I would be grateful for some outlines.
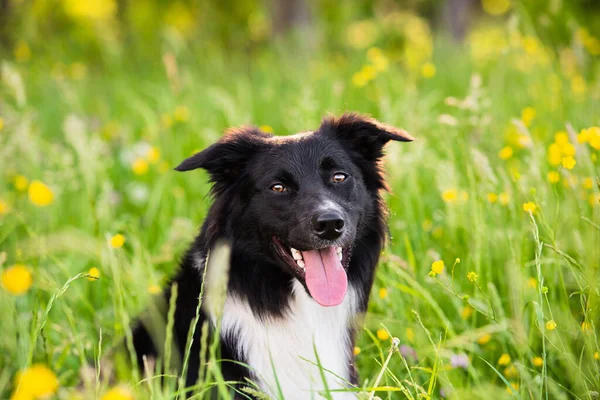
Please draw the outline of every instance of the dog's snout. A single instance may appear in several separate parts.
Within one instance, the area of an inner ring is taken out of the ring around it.
[[[339,212],[333,211],[327,211],[313,216],[311,220],[312,229],[319,238],[326,240],[334,240],[341,236],[345,224],[342,216]]]

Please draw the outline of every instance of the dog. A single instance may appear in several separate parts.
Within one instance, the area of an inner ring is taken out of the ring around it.
[[[199,378],[202,324],[208,325],[211,336],[219,324],[220,368],[224,380],[239,382],[238,389],[251,379],[266,395],[288,399],[309,399],[328,387],[334,399],[355,398],[351,391],[341,391],[359,383],[353,352],[359,317],[365,314],[379,256],[387,236],[386,209],[380,193],[387,188],[381,164],[385,144],[390,141],[410,142],[415,139],[404,130],[387,125],[367,116],[355,113],[345,113],[341,117],[326,117],[317,130],[284,137],[267,134],[254,127],[233,128],[213,145],[183,161],[176,171],[207,170],[212,184],[213,202],[200,232],[183,258],[180,270],[164,293],[164,304],[169,304],[174,284],[177,288],[172,336],[179,354],[185,354],[189,333],[193,332],[185,381],[192,386]],[[204,304],[198,306],[208,255],[218,241],[225,241],[230,247],[228,281],[221,311],[218,315]],[[159,355],[161,347],[145,324],[138,324],[133,333],[133,342],[139,363]]]

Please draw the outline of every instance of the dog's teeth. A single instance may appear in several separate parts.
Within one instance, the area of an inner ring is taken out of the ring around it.
[[[342,248],[340,247],[336,247],[336,253],[341,254],[342,252]]]
[[[301,252],[293,248],[291,248],[291,253],[294,259],[297,260],[302,260],[302,257]]]
[[[343,257],[341,253],[338,253],[338,257],[341,262]]]
[[[305,264],[303,260],[297,260],[297,262],[298,266],[302,268],[303,269],[305,268]]]

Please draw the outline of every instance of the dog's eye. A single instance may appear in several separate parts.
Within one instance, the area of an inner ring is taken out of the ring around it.
[[[287,188],[280,183],[276,183],[270,187],[271,190],[275,192],[280,193],[287,191]]]
[[[337,173],[335,174],[334,174],[332,179],[334,183],[340,183],[344,181],[347,177],[347,175],[343,173]]]

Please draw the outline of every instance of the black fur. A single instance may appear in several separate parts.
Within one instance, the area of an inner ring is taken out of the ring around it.
[[[202,280],[204,265],[197,265],[198,255],[206,255],[217,240],[224,239],[232,245],[228,292],[246,299],[256,316],[284,318],[289,305],[291,287],[294,279],[302,280],[282,258],[274,242],[275,238],[286,245],[302,250],[331,246],[331,242],[317,237],[311,229],[309,218],[325,199],[332,199],[343,209],[344,231],[334,244],[348,250],[344,260],[349,283],[358,289],[360,296],[360,312],[366,311],[375,270],[386,235],[385,210],[379,191],[386,188],[380,165],[384,145],[389,141],[412,141],[412,137],[402,130],[385,125],[373,119],[350,112],[338,118],[326,118],[317,131],[286,137],[278,137],[266,134],[255,128],[233,129],[218,142],[181,163],[176,169],[181,172],[199,168],[206,169],[211,176],[213,202],[201,231],[182,260],[179,272],[172,282],[177,284],[178,292],[175,314],[174,338],[180,354],[184,353],[188,332],[194,319]],[[157,349],[144,325],[139,323],[134,332],[134,343],[140,364],[144,355],[157,356]],[[199,325],[195,332],[186,382],[192,386],[198,378],[201,325],[208,316],[202,310]],[[251,376],[250,371],[238,364],[223,362],[221,367],[225,379],[239,381]],[[235,351],[235,337],[221,338],[221,358],[245,362]],[[331,176],[338,172],[344,172],[348,176],[342,183],[333,183]],[[279,194],[270,189],[274,183],[283,184],[287,190]],[[351,358],[351,379],[357,383],[356,369]],[[163,297],[167,304],[172,292],[167,288]],[[348,326],[353,343],[356,327]]]

